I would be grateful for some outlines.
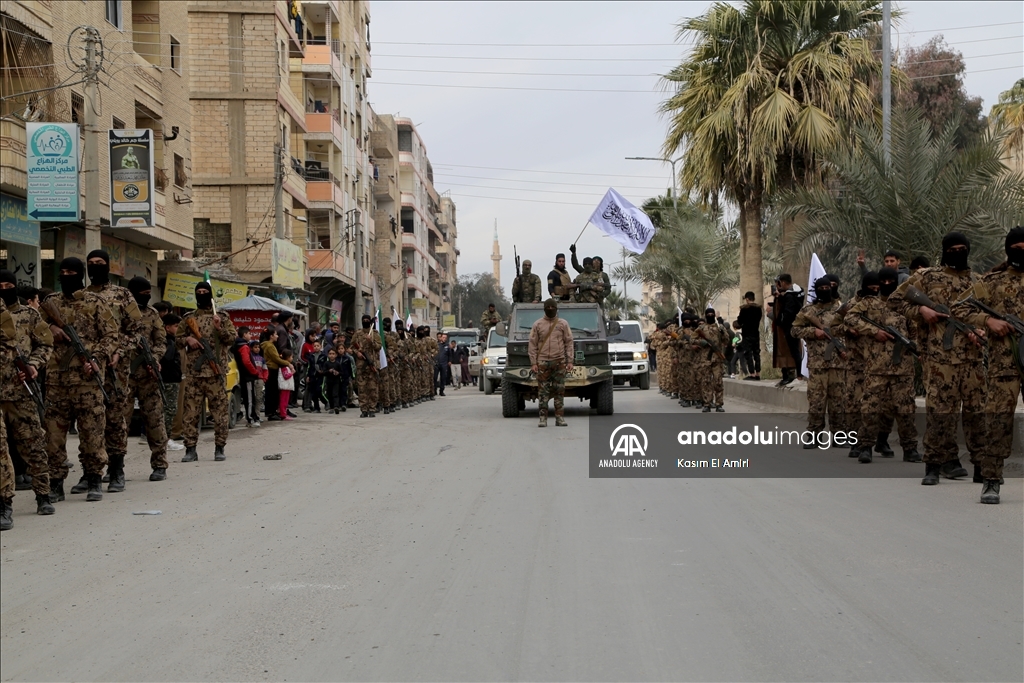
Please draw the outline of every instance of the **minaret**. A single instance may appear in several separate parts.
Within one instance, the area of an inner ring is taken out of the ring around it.
[[[497,220],[495,219],[493,242],[491,259],[493,263],[493,276],[499,288],[501,283],[500,270],[500,262],[502,258],[499,245],[497,229]]]

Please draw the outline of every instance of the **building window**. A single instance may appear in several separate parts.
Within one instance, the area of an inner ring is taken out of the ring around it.
[[[120,30],[122,28],[122,13],[121,0],[105,0],[105,20]]]
[[[181,64],[181,43],[172,36],[170,38],[170,63],[171,69],[180,74]]]
[[[84,97],[81,95],[72,91],[71,96],[71,114],[72,122],[77,124],[84,125]]]
[[[118,130],[125,129],[125,125],[123,121],[122,121],[116,117],[112,117],[112,129]]]
[[[180,188],[184,188],[187,185],[188,179],[185,168],[185,161],[183,157],[177,154],[173,154],[174,164],[174,185]]]
[[[399,151],[412,152],[412,133],[411,129],[405,128],[400,128],[398,132],[398,143]]]

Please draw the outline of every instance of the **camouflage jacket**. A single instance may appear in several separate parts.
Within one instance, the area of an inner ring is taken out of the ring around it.
[[[488,310],[485,310],[481,316],[480,323],[482,329],[484,330],[485,334],[500,321],[500,317],[496,310],[493,314]]]
[[[6,309],[14,325],[13,338],[7,342],[8,348],[15,352],[38,370],[46,368],[53,351],[53,337],[48,325],[43,321],[39,312],[28,306],[17,304]],[[10,362],[5,361],[0,371],[0,401],[29,400],[25,386],[16,380],[17,369],[11,357]]]
[[[141,313],[134,298],[128,289],[108,282],[100,286],[88,286],[86,290],[97,295],[107,303],[119,328],[120,337],[116,352],[124,359],[130,358],[133,354],[139,338],[143,332],[141,322]]]
[[[860,346],[863,350],[863,357],[857,360],[860,371],[868,375],[901,376],[914,376],[914,363],[912,354],[906,349],[902,350],[900,363],[896,365],[892,364],[896,343],[892,340],[881,342],[874,338],[879,329],[859,318],[861,314],[881,324],[890,326],[909,338],[909,325],[905,316],[895,311],[888,303],[888,299],[881,296],[862,297],[850,310],[845,319],[846,327],[857,332]]]
[[[798,312],[791,329],[793,337],[803,339],[807,346],[807,358],[808,370],[846,369],[846,362],[829,339],[818,339],[816,333],[818,329],[810,320],[814,318],[829,330],[832,337],[842,343],[845,336],[843,321],[837,314],[842,304],[837,301],[824,304],[818,303],[807,304]],[[829,346],[833,347],[830,353],[825,354]]]
[[[399,339],[398,334],[392,331],[384,332],[387,345],[385,349],[389,364],[393,363],[397,366],[403,359],[402,349],[399,343]]]
[[[657,329],[651,334],[648,345],[650,351],[657,353],[660,349],[665,337],[663,330]]]
[[[149,345],[152,355],[158,364],[166,351],[167,343],[166,332],[160,316],[154,308],[148,306],[141,312],[140,323],[140,340],[145,338]],[[132,364],[135,368],[132,372],[132,377],[136,379],[144,379],[150,376],[142,363],[141,341],[135,348],[131,357]]]
[[[578,303],[601,303],[606,295],[605,286],[601,274],[594,272],[584,272],[577,276],[574,282],[580,286],[575,295],[575,301]]]
[[[379,364],[379,352],[381,348],[380,334],[372,329],[358,329],[353,334],[350,347],[352,354],[356,360],[357,370],[369,367],[378,368]]]
[[[102,372],[119,346],[118,327],[110,306],[99,296],[82,289],[69,298],[60,293],[50,294],[44,302],[45,306],[55,306],[64,323],[74,328],[86,349],[94,356]],[[74,386],[94,383],[94,379],[83,372],[83,364],[68,342],[61,341],[54,344],[54,352],[50,357],[47,367],[46,386]],[[42,318],[48,324],[54,324],[44,308],[41,308]]]
[[[712,343],[723,355],[731,342],[731,338],[717,322],[711,323],[702,321],[692,336],[692,341],[702,349],[694,354],[693,362],[710,366],[716,363],[724,362],[711,348]]]
[[[1024,321],[1024,272],[1009,268],[1004,271],[991,272],[982,276],[969,292],[980,302],[1003,314],[1010,314]],[[1014,337],[1014,333],[1001,337],[993,335],[986,325],[988,314],[968,304],[961,303],[953,307],[952,313],[959,318],[985,331],[989,342],[988,352],[989,375],[993,377],[1011,376],[1019,372],[1013,360],[1012,340],[1019,346],[1024,344],[1024,339]]]
[[[212,309],[198,309],[184,314],[175,339],[176,346],[186,352],[182,370],[185,377],[204,377],[226,376],[229,362],[230,350],[237,335],[233,324],[228,314],[221,312],[214,313]],[[220,372],[215,372],[208,362],[202,362],[203,349],[193,349],[188,346],[186,338],[194,335],[187,322],[194,321],[203,340],[210,344]],[[212,324],[216,316],[220,321],[220,331]]]
[[[439,352],[437,343],[433,337],[426,337],[421,340],[421,347],[424,361],[429,367],[433,367],[436,361]]]
[[[889,305],[912,321],[920,325],[919,338],[923,340],[923,346],[929,360],[946,364],[957,365],[965,363],[979,363],[982,359],[982,351],[961,333],[954,334],[952,350],[945,350],[943,344],[947,324],[941,321],[934,325],[925,325],[918,306],[905,300],[907,288],[913,286],[928,296],[934,303],[951,307],[958,301],[966,296],[973,286],[976,278],[970,271],[957,271],[947,267],[920,268],[889,297]]]
[[[538,303],[542,301],[544,297],[544,290],[539,276],[531,272],[528,274],[525,273],[514,279],[512,287],[512,299],[514,302],[527,303]]]
[[[848,311],[844,314],[842,327],[847,353],[846,366],[849,373],[864,373],[864,362],[870,347],[871,341],[866,339],[850,326],[851,317],[849,313],[863,298],[855,294],[846,305]]]

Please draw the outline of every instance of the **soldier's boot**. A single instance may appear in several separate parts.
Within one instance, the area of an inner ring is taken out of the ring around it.
[[[539,416],[539,420],[538,427],[542,428],[547,426],[547,411],[540,411]]]
[[[109,476],[109,484],[106,492],[123,492],[125,488],[125,482],[123,466],[124,466],[124,455],[112,456],[108,465],[107,471]]]
[[[941,464],[940,472],[941,476],[951,479],[956,479],[968,476],[967,470],[963,467],[958,459],[954,459]]]
[[[70,488],[70,494],[76,494],[85,493],[88,489],[88,475],[83,475],[77,484]]]
[[[31,490],[32,488],[31,479],[30,475],[17,475],[15,479],[15,490],[18,491]]]
[[[186,447],[185,453],[182,458],[181,462],[196,462],[198,459],[198,454],[195,446]]]
[[[149,478],[150,481],[162,481],[166,479],[166,468],[154,468]]]
[[[715,411],[720,413],[724,413],[725,411],[723,404],[719,404],[715,406]]]
[[[360,418],[364,418],[368,417],[368,412],[366,411],[361,411],[360,416]]]
[[[224,446],[222,445],[215,446],[215,450],[214,461],[226,461],[226,456],[224,450]]]
[[[711,405],[709,404],[705,404],[702,410],[703,413],[707,413],[711,412]]]
[[[88,489],[86,499],[87,502],[94,502],[101,501],[103,497],[102,486],[102,474],[92,474],[88,476]]]
[[[879,434],[874,449],[882,458],[890,458],[894,457],[894,452],[888,443],[888,434]]]
[[[1000,481],[997,479],[985,479],[980,499],[980,502],[986,504],[999,504],[1000,500],[999,496],[1000,488]]]
[[[851,445],[850,450],[848,453],[848,457],[853,458],[859,458],[860,446],[858,445]]]
[[[555,425],[561,427],[567,426],[567,424],[563,417],[564,416],[556,415],[555,418]]]
[[[368,417],[370,418],[374,418],[376,416],[376,412],[374,411],[369,411],[368,413]]]
[[[804,443],[802,444],[802,448],[806,450],[809,450],[817,448],[817,444],[816,441],[813,441],[809,443]]]
[[[35,495],[37,506],[37,515],[51,515],[55,513],[55,509],[51,503],[48,494],[37,494]]]
[[[101,482],[104,483],[108,483],[110,480],[110,469],[108,464],[108,468],[107,470],[102,476]]]
[[[920,453],[914,448],[909,449],[904,449],[903,460],[905,462],[917,463],[922,462],[923,459]]]
[[[925,476],[920,483],[923,485],[938,485],[940,478],[940,473],[941,465],[937,463],[926,463],[926,471]]]
[[[50,490],[49,497],[51,504],[65,500],[65,494],[63,486],[64,480],[62,479],[51,478],[50,483]]]
[[[871,448],[865,448],[860,450],[858,457],[858,462],[863,464],[867,464],[872,463],[873,457]]]
[[[980,464],[974,464],[973,469],[973,483],[984,483],[985,481],[984,477],[982,476]]]
[[[12,501],[8,500],[0,500],[0,531],[10,530],[13,526],[13,512]]]

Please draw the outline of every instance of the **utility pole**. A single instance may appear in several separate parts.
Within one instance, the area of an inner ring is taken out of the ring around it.
[[[275,201],[276,235],[278,239],[286,239],[283,203],[283,192],[284,170],[282,161],[283,149],[280,144],[275,144],[274,150],[275,158]]]
[[[354,312],[354,326],[358,327],[365,308],[363,298],[361,281],[362,271],[362,237],[360,221],[362,216],[358,210],[353,210],[353,217],[354,221],[355,263],[354,273],[355,279],[355,293],[353,302]]]
[[[882,54],[882,93],[883,133],[883,146],[886,163],[890,162],[891,136],[891,0],[883,0]]]
[[[83,167],[86,210],[85,225],[85,248],[87,253],[101,248],[101,219],[99,150],[99,138],[101,133],[97,108],[99,99],[98,88],[100,66],[98,62],[97,46],[101,44],[101,37],[98,30],[92,27],[85,27],[85,74],[86,78],[84,116],[85,137]]]

